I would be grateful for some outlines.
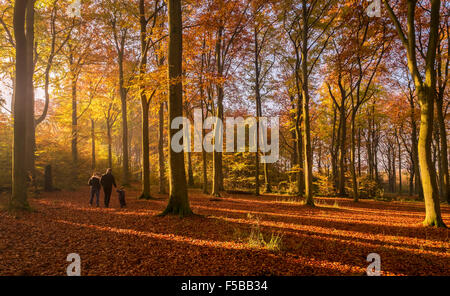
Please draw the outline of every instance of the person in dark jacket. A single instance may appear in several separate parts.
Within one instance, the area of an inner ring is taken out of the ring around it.
[[[117,187],[116,185],[114,176],[112,174],[112,169],[109,168],[104,175],[101,176],[100,182],[103,188],[104,194],[105,195],[104,200],[105,207],[108,208],[112,191],[112,186]]]
[[[88,184],[90,187],[90,202],[89,202],[92,207],[93,203],[94,195],[96,198],[96,204],[98,208],[99,206],[99,198],[100,194],[101,186],[99,175],[98,173],[94,173],[90,179],[89,178]]]

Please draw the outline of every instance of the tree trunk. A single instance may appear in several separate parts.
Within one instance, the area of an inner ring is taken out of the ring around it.
[[[342,101],[342,105],[340,108],[340,122],[341,128],[339,144],[340,147],[339,152],[339,167],[338,186],[339,184],[338,190],[338,194],[341,196],[345,196],[345,159],[346,149],[345,145],[346,139],[346,114],[344,105],[344,101]]]
[[[425,72],[424,79],[420,76],[416,55],[416,51],[415,16],[415,12],[417,1],[407,1],[407,21],[408,27],[407,38],[405,35],[398,19],[387,1],[384,2],[390,17],[393,20],[401,40],[406,49],[408,61],[408,67],[415,84],[417,96],[421,107],[421,119],[418,146],[418,153],[424,198],[425,202],[426,215],[423,225],[427,226],[446,227],[442,219],[436,175],[436,171],[432,161],[432,153],[431,149],[433,130],[434,103],[436,99],[435,95],[437,83],[436,82],[436,71],[435,67],[436,61],[437,46],[439,37],[440,9],[441,4],[440,0],[431,0],[431,4],[429,28],[429,37],[425,62]]]
[[[166,168],[165,167],[164,146],[164,107],[165,103],[163,101],[161,104],[160,102],[159,115],[159,131],[158,148],[159,170],[159,193],[162,194],[166,194],[166,187],[165,172]]]
[[[204,99],[205,98],[204,94],[203,75],[205,59],[205,55],[206,54],[202,53],[201,60],[201,68],[199,80],[200,96],[201,104],[202,118],[202,122],[205,122]],[[207,155],[205,149],[203,149],[203,144],[202,146],[202,174],[203,178],[202,187],[202,192],[205,194],[209,193],[208,192],[207,169]],[[205,135],[205,131],[202,127],[201,131],[202,135],[202,139],[204,139]],[[205,49],[206,45],[206,39],[204,39],[203,42],[203,50]]]
[[[181,0],[168,0],[169,43],[168,46],[168,77],[170,82],[168,103],[169,117],[169,123],[173,121],[176,117],[182,116],[183,96],[181,76],[182,78],[182,23]],[[170,123],[168,127],[169,137],[169,165],[170,187],[170,195],[168,205],[162,215],[172,214],[181,216],[181,217],[192,214],[189,203],[186,183],[186,179],[184,161],[184,152],[174,152],[171,148],[171,144],[172,138],[177,131],[170,129]]]
[[[260,126],[260,122],[259,124],[262,109],[261,106],[260,82],[260,78],[259,52],[260,52],[258,40],[258,32],[256,24],[254,27],[254,55],[255,77],[255,91],[256,113],[256,118],[257,122],[256,131],[257,135],[255,159],[255,195],[258,196],[260,195],[260,163],[259,151],[260,147],[259,146],[260,142],[259,139],[261,136],[259,132]]]
[[[150,163],[149,156],[150,152],[149,147],[149,118],[148,114],[149,110],[149,106],[145,95],[141,94],[144,98],[141,99],[142,115],[142,193],[140,199],[151,199],[150,190]]]
[[[398,165],[399,179],[398,194],[401,195],[402,193],[402,164],[401,143],[399,137],[400,130],[399,130],[396,135],[397,140],[398,152]]]
[[[106,123],[107,127],[107,136],[108,154],[108,168],[112,168],[112,138],[111,131],[112,127],[109,119]]]
[[[145,0],[140,0],[139,4],[140,18],[140,31],[141,53],[141,57],[139,73],[140,73],[139,82],[139,86],[142,114],[142,193],[139,199],[151,199],[150,190],[150,181],[149,138],[149,104],[146,93],[146,88],[143,75],[145,75],[147,66],[147,35],[147,20],[145,14]]]
[[[119,62],[119,76],[120,92],[121,104],[122,126],[122,165],[123,185],[129,185],[130,178],[129,169],[129,164],[128,141],[128,131],[127,108],[127,91],[124,84],[123,55],[123,53],[119,53],[118,64]]]
[[[71,143],[72,163],[73,177],[76,181],[77,180],[78,172],[78,152],[77,148],[78,134],[78,126],[77,103],[77,78],[75,73],[72,73],[72,93],[71,91],[72,97],[72,136]]]
[[[26,122],[27,118],[26,105],[29,103],[27,99],[27,86],[26,81],[27,75],[27,65],[26,61],[27,53],[27,45],[25,33],[25,13],[27,4],[27,0],[16,0],[14,7],[14,15],[13,22],[16,45],[16,54],[15,58],[16,64],[15,70],[16,84],[14,99],[13,128],[14,126],[13,147],[12,178],[12,194],[9,203],[9,207],[13,209],[29,209],[27,198],[27,187],[26,138]]]
[[[417,127],[415,119],[414,97],[410,96],[410,100],[411,114],[410,118],[411,122],[411,131],[412,155],[413,165],[415,184],[415,193],[419,195],[419,199],[422,200],[424,199],[423,195],[422,182],[421,184],[420,172],[418,152],[417,131]]]
[[[34,10],[35,0],[27,0],[26,17],[27,60],[27,76],[26,80],[27,86],[27,98],[28,102],[26,106],[27,118],[27,135],[26,137],[27,143],[26,147],[27,151],[27,168],[31,183],[32,186],[37,186],[35,179],[36,175],[35,168],[35,149],[36,145],[35,140],[35,112],[34,108],[35,104],[33,79],[35,66],[34,55],[34,26],[35,12]]]
[[[426,217],[423,223],[426,226],[434,226],[441,227],[445,226],[441,216],[440,204],[435,168],[432,162],[432,155],[431,147],[433,126],[434,106],[434,89],[426,85],[425,89],[419,89],[418,92],[419,101],[421,105],[421,115],[420,132],[418,145],[418,149],[420,168],[426,211]]]
[[[223,191],[223,183],[222,160],[222,152],[218,152],[214,150],[213,153],[213,174],[212,195],[218,197],[220,196],[220,191]],[[221,49],[222,41],[222,37],[223,27],[219,27],[218,34],[216,45],[217,73],[220,78],[223,74],[223,62],[221,58],[222,54]],[[223,103],[224,93],[223,86],[220,81],[217,85],[217,94],[218,98],[217,103],[217,109],[216,116],[219,120],[223,120]],[[214,129],[215,136],[222,132],[217,127],[218,124],[216,122]]]
[[[91,153],[92,163],[91,167],[93,171],[94,170],[96,169],[96,151],[95,134],[95,122],[92,118],[91,121]]]
[[[352,191],[354,202],[358,202],[359,198],[358,185],[355,165],[356,159],[355,152],[356,154],[356,149],[355,147],[356,143],[355,137],[356,129],[355,124],[356,126],[355,120],[356,122],[356,114],[353,110],[351,118],[351,136],[350,163],[350,169],[352,177]]]
[[[302,103],[303,123],[303,141],[304,163],[305,193],[306,205],[314,206],[314,203],[312,187],[312,168],[313,164],[311,142],[310,120],[309,107],[310,98],[309,93],[309,84],[308,61],[308,43],[309,33],[308,29],[309,27],[307,7],[307,0],[302,0],[302,17],[303,21],[302,38],[302,95],[303,99]]]
[[[358,177],[361,177],[361,129],[359,126],[358,131],[358,139],[357,143],[358,159]]]
[[[195,185],[194,182],[193,172],[192,163],[192,153],[190,152],[188,152],[188,185],[189,187],[193,187]]]
[[[202,172],[203,178],[202,191],[204,194],[208,194],[208,189],[207,170],[207,155],[205,149],[202,149]],[[203,128],[202,130],[202,138],[203,140],[205,136],[205,132]],[[202,122],[204,122],[203,107],[203,103],[202,106]]]

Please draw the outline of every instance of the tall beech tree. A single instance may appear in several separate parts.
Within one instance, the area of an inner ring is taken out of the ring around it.
[[[149,50],[155,46],[161,40],[154,40],[152,34],[157,25],[158,16],[160,11],[163,7],[164,3],[161,4],[159,0],[154,1],[154,7],[149,16],[147,18],[145,0],[139,0],[139,7],[140,41],[140,48],[139,75],[138,79],[139,94],[141,103],[142,137],[142,193],[140,197],[142,199],[151,199],[150,188],[150,173],[149,124],[149,114],[150,104],[157,91],[157,87],[156,87],[149,91],[147,90],[146,79]]]
[[[213,17],[212,21],[216,30],[216,43],[215,52],[216,74],[217,78],[216,87],[217,99],[215,115],[217,118],[223,121],[224,107],[223,101],[225,96],[224,87],[225,81],[229,74],[231,65],[239,52],[238,48],[239,44],[239,38],[245,29],[248,22],[248,17],[247,12],[249,8],[250,2],[243,3],[239,1],[220,1],[212,6],[212,12],[217,13]],[[223,161],[222,152],[213,151],[213,178],[211,195],[216,196],[220,196],[220,191],[224,191]],[[222,138],[218,122],[214,126],[215,138]]]
[[[312,169],[313,165],[311,135],[310,110],[310,79],[317,63],[328,44],[328,42],[333,34],[332,25],[333,21],[337,14],[334,12],[327,14],[327,12],[335,10],[335,1],[331,0],[321,1],[314,1],[311,3],[305,0],[300,1],[289,1],[286,7],[283,8],[285,17],[290,16],[290,22],[284,25],[294,50],[295,58],[295,74],[297,93],[297,122],[296,126],[297,146],[298,155],[303,155],[304,196],[306,200],[307,205],[314,206],[313,193],[313,180]],[[302,130],[300,134],[300,120]],[[302,141],[299,140],[303,137]]]
[[[31,103],[27,96],[27,78],[30,70],[27,66],[27,38],[25,32],[25,19],[28,0],[16,0],[14,4],[14,16],[13,21],[16,50],[15,61],[15,74],[16,82],[14,96],[13,119],[14,117],[13,152],[12,183],[12,192],[9,204],[9,207],[13,209],[29,209],[27,198],[27,160],[26,153],[27,139],[26,141],[27,127],[27,105]]]
[[[429,26],[429,35],[427,48],[424,60],[425,64],[423,73],[420,69],[417,57],[416,25],[415,18],[416,8],[418,4],[418,0],[407,0],[407,7],[406,18],[407,26],[406,35],[400,20],[387,0],[384,0],[384,4],[395,27],[401,41],[407,52],[408,66],[409,70],[412,75],[421,109],[421,117],[418,147],[418,152],[423,190],[425,202],[426,215],[423,225],[427,226],[446,227],[441,215],[439,192],[436,177],[436,170],[432,160],[432,153],[431,148],[433,133],[434,107],[436,99],[436,57],[439,37],[440,11],[441,0],[430,0],[431,4]]]
[[[125,47],[130,34],[130,28],[126,24],[126,20],[124,9],[119,1],[113,1],[113,12],[109,21],[113,37],[113,43],[116,50],[119,82],[119,89],[121,104],[122,144],[122,170],[123,184],[128,185],[130,180],[129,164],[128,133],[128,119],[127,114],[128,110],[127,105],[127,97],[129,89],[127,81],[125,78]]]
[[[182,66],[182,54],[183,50],[182,39],[182,19],[181,0],[168,0],[169,41],[168,50],[168,72],[169,86],[168,105],[169,121],[168,130],[169,139],[168,143],[169,149],[169,201],[167,207],[161,215],[165,215],[169,214],[178,215],[182,217],[192,214],[189,204],[186,179],[184,152],[175,152],[171,147],[172,138],[177,132],[171,128],[171,123],[174,119],[183,115],[183,90],[182,77],[183,73]]]

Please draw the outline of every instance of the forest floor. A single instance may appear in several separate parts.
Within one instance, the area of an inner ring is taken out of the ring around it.
[[[127,194],[128,208],[120,210],[117,195],[113,193],[111,209],[90,207],[88,203],[88,187],[76,192],[58,192],[42,194],[39,198],[29,199],[34,211],[25,213],[12,213],[0,210],[0,275],[65,275],[68,264],[66,260],[68,254],[75,253],[81,255],[81,275],[338,275],[364,275],[369,263],[365,260],[370,253],[380,253],[382,275],[450,275],[450,248],[449,229],[422,228],[421,222],[424,218],[424,205],[416,202],[388,202],[365,200],[355,203],[348,199],[338,198],[317,198],[317,208],[310,208],[288,196],[264,195],[260,198],[251,195],[225,194],[220,200],[212,201],[210,197],[195,190],[189,191],[192,210],[198,215],[182,219],[178,217],[157,217],[167,204],[167,196],[155,195],[157,199],[147,201],[137,200],[138,192],[130,190]],[[450,226],[450,206],[442,205],[444,221]]]

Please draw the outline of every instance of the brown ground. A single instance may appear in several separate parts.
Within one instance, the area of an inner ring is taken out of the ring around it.
[[[55,192],[30,201],[35,212],[14,214],[0,211],[0,275],[65,275],[68,264],[65,259],[69,253],[80,253],[82,264],[82,275],[363,275],[368,265],[366,258],[369,253],[380,253],[382,275],[450,275],[450,242],[448,229],[423,228],[420,224],[424,217],[423,204],[407,202],[378,202],[364,200],[356,204],[348,199],[317,198],[318,207],[313,209],[302,205],[291,198],[279,196],[265,196],[258,198],[248,195],[225,195],[221,201],[211,201],[209,197],[192,190],[190,194],[191,207],[199,216],[182,219],[175,217],[157,217],[167,204],[167,196],[157,196],[160,200],[136,201],[137,192],[127,192],[128,209],[118,209],[117,195],[113,194],[111,209],[89,207],[88,202],[88,187],[79,192]],[[281,237],[280,250],[271,250],[262,246],[255,246],[249,238],[251,232],[255,233],[256,229],[260,229],[267,242],[272,235]],[[443,204],[442,209],[445,223],[450,226],[450,207]]]

